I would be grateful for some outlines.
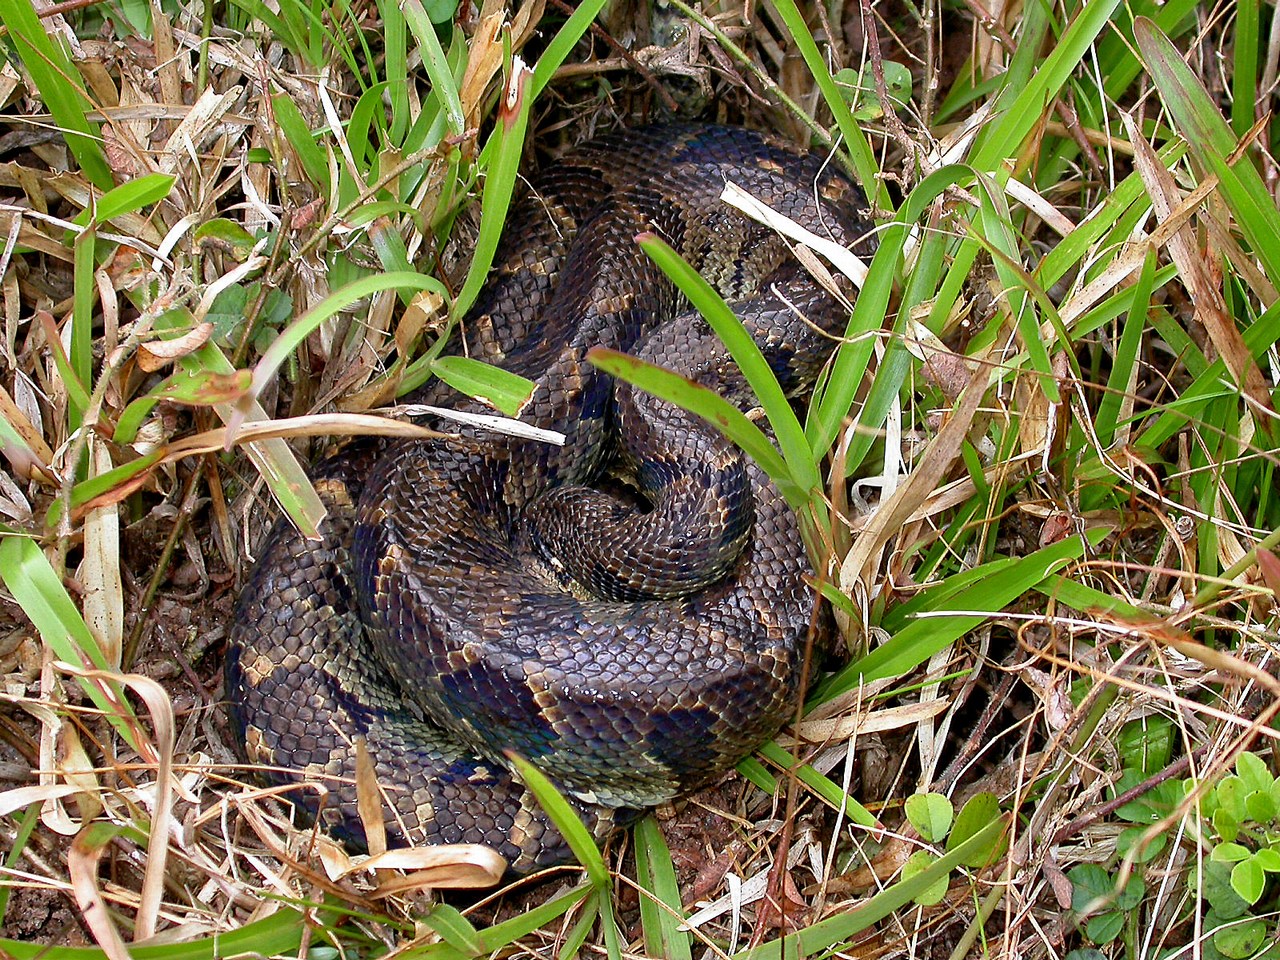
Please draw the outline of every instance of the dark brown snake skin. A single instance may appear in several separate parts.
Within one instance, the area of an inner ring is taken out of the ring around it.
[[[777,730],[794,708],[801,656],[816,604],[798,524],[777,489],[733,445],[699,419],[599,375],[584,356],[596,344],[628,351],[712,388],[745,408],[752,397],[719,341],[633,242],[649,229],[666,238],[733,304],[789,393],[810,385],[835,343],[820,332],[842,330],[848,312],[815,284],[773,232],[746,220],[718,199],[727,179],[818,234],[869,253],[860,195],[842,175],[745,130],[710,126],[665,126],[627,132],[588,144],[557,163],[513,210],[491,283],[464,325],[467,353],[523,374],[538,385],[521,419],[568,435],[563,447],[467,431],[457,441],[355,444],[315,469],[316,485],[330,510],[320,545],[305,541],[283,520],[271,531],[240,599],[231,633],[225,683],[246,755],[274,783],[299,785],[292,801],[338,837],[363,846],[366,834],[356,808],[355,741],[362,737],[376,769],[389,844],[475,842],[490,845],[520,874],[564,860],[570,855],[560,835],[504,765],[504,750],[529,758],[570,796],[598,837],[641,809],[709,783]]]

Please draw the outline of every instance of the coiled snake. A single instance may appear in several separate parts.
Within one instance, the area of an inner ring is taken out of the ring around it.
[[[752,397],[722,345],[633,241],[644,230],[661,234],[732,302],[786,389],[795,393],[814,379],[848,313],[799,266],[775,233],[744,218],[718,199],[728,179],[808,229],[850,247],[866,234],[859,193],[842,175],[745,130],[711,126],[663,126],[590,142],[556,164],[512,211],[493,277],[463,325],[467,353],[525,375],[537,384],[521,419],[566,433],[564,447],[467,431],[455,441],[352,445],[315,469],[316,484],[329,509],[321,544],[306,541],[283,520],[269,533],[236,608],[226,667],[226,687],[246,756],[275,783],[324,783],[328,791],[293,790],[293,801],[340,838],[361,846],[366,836],[356,805],[354,742],[362,736],[376,770],[389,844],[475,842],[493,846],[519,874],[566,859],[565,842],[503,763],[506,749],[532,760],[574,800],[598,836],[634,810],[665,801],[711,781],[776,731],[794,707],[800,659],[816,602],[797,523],[778,491],[734,446],[701,420],[601,375],[584,358],[589,347],[604,345],[662,364],[746,407]]]

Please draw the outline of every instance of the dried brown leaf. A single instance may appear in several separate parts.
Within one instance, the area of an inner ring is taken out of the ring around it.
[[[100,506],[88,512],[84,525],[84,555],[81,565],[81,578],[84,584],[83,611],[85,619],[109,664],[119,666],[123,633],[124,604],[120,564],[119,516],[114,504]],[[108,445],[95,439],[90,444],[90,462],[94,476],[107,473],[113,466]]]
[[[1270,410],[1271,406],[1265,382],[1238,329],[1227,311],[1220,284],[1211,275],[1209,264],[1217,259],[1199,248],[1193,231],[1185,225],[1169,238],[1168,249],[1192,298],[1197,321],[1202,324],[1231,374],[1246,393],[1264,410]],[[1122,113],[1121,117],[1135,149],[1135,165],[1146,187],[1158,220],[1162,222],[1178,209],[1183,200],[1170,172],[1159,160],[1153,148],[1142,136],[1131,114]]]
[[[381,881],[373,896],[379,898],[427,888],[446,889],[470,889],[491,887],[501,881],[507,868],[506,860],[490,847],[477,844],[446,844],[392,850],[364,862],[360,867],[380,871],[411,871],[404,874],[392,874]]]
[[[150,341],[139,346],[136,361],[141,370],[150,373],[160,369],[178,359],[189,355],[206,344],[213,333],[213,324],[207,320],[198,324],[186,333],[174,339]]]
[[[926,501],[958,455],[984,395],[990,378],[990,371],[985,364],[979,363],[951,416],[928,446],[924,456],[919,458],[917,467],[888,500],[881,503],[857,537],[842,564],[840,572],[840,589],[850,596],[868,596],[875,558],[886,543],[898,532],[914,511]]]
[[[378,782],[376,768],[363,736],[355,739],[357,809],[365,832],[368,851],[375,857],[388,851],[383,811],[382,792]]]
[[[125,943],[110,916],[98,883],[99,864],[103,853],[116,835],[103,824],[89,824],[77,835],[67,856],[68,873],[73,892],[85,921],[108,960],[131,960]]]

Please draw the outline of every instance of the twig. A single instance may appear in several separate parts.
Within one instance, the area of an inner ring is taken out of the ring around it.
[[[633,55],[605,30],[593,21],[590,27],[592,35],[602,40],[619,57],[634,69],[657,94],[662,100],[665,108],[674,114],[679,108],[674,99],[659,82],[654,74],[636,59]],[[550,0],[551,4],[567,15],[572,15],[576,9],[562,0]]]
[[[987,732],[998,714],[1004,707],[1016,678],[1016,674],[1007,671],[1001,677],[1000,682],[991,696],[983,713],[973,728],[959,753],[931,786],[931,791],[945,793],[960,775],[965,767],[987,744]]]
[[[184,487],[178,514],[145,591],[135,624],[121,654],[122,670],[127,671],[131,668],[159,586],[168,571],[176,545],[185,530],[191,511],[190,505],[199,481],[203,475],[206,459],[201,456],[195,463]]]
[[[1078,817],[1059,829],[1050,843],[1051,847],[1059,845],[1091,823],[1109,815],[1122,806],[1140,797],[1164,782],[1184,772],[1193,760],[1198,760],[1206,754],[1211,744],[1203,744],[1142,782],[1121,793],[1111,800],[1099,805],[1089,812]]]

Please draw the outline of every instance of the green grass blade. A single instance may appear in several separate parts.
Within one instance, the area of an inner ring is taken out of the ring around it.
[[[745,758],[738,763],[735,768],[737,772],[763,792],[773,796],[779,788],[778,780],[763,764],[760,760],[753,755]]]
[[[535,66],[529,92],[529,100],[536,99],[579,41],[586,33],[595,19],[607,4],[607,0],[583,0],[565,21],[546,47]]]
[[[808,491],[794,480],[788,465],[761,430],[741,411],[712,391],[698,385],[680,375],[620,352],[598,347],[588,351],[587,360],[602,371],[668,401],[705,419],[746,452],[770,477],[794,509],[798,509],[809,501]]]
[[[269,348],[264,352],[255,368],[249,392],[237,407],[244,407],[258,397],[269,382],[302,342],[325,322],[363,298],[385,290],[411,291],[431,291],[443,296],[448,292],[440,280],[415,272],[395,272],[362,277],[333,292],[280,332]]]
[[[142,456],[79,482],[72,489],[71,504],[73,508],[79,507],[113,490],[151,468],[163,458],[164,450],[153,450]],[[60,499],[50,504],[45,521],[46,529],[56,530],[63,516],[64,501]]]
[[[35,93],[44,101],[56,124],[62,131],[71,152],[84,175],[96,186],[105,191],[114,186],[114,178],[105,156],[98,127],[87,119],[86,112],[93,107],[81,80],[66,52],[47,34],[33,4],[20,0],[8,0],[0,4],[0,19],[8,29],[8,39],[15,47],[36,87]]]
[[[318,525],[327,512],[317,496],[308,476],[286,441],[280,438],[252,442],[245,447],[247,454],[282,508],[305,537],[316,538]],[[238,372],[214,342],[208,342],[194,352],[180,359],[179,364],[190,377],[219,379],[223,383],[232,381]],[[245,402],[241,397],[236,407],[228,402],[213,402],[214,410],[225,423],[268,420],[266,413],[256,401]],[[156,320],[155,333],[161,337],[179,336],[191,330],[192,321],[190,316],[181,311],[175,311]]]
[[[594,896],[597,901],[599,917],[605,945],[606,957],[610,960],[622,960],[622,937],[614,915],[614,908],[611,889],[604,888],[597,891]]]
[[[362,170],[367,169],[372,175],[375,171],[377,144],[383,143],[383,137],[391,138],[382,112],[384,101],[391,96],[391,86],[387,80],[372,85],[361,95],[352,109],[346,125],[347,140],[353,162]],[[391,144],[403,147],[407,146],[403,140],[390,140]],[[370,159],[371,151],[376,155]]]
[[[107,659],[61,581],[35,542],[0,525],[0,577],[14,599],[37,629],[44,644],[60,660],[81,668],[95,668],[109,673],[116,667]],[[143,749],[137,734],[137,721],[121,691],[116,689],[110,697],[97,685],[81,678],[81,686],[126,742],[136,750]]]
[[[1042,286],[1048,288],[1056,283],[1085,258],[1091,248],[1108,233],[1124,214],[1136,207],[1145,212],[1151,206],[1140,174],[1133,171],[1103,197],[1101,203],[1092,209],[1073,231],[1045,255],[1036,268],[1036,277]],[[1159,161],[1170,169],[1186,154],[1186,144],[1180,143],[1166,144],[1158,153]]]
[[[1129,620],[1137,624],[1148,623],[1151,617],[1150,612],[1127,602],[1123,598],[1109,594],[1059,575],[1054,575],[1037,585],[1034,589],[1055,602],[1072,608]]]
[[[600,891],[596,890],[587,897],[582,915],[578,917],[565,939],[557,954],[558,960],[573,960],[578,957],[591,932],[599,916],[600,898]]]
[[[639,900],[641,924],[645,948],[650,955],[668,960],[692,960],[690,934],[680,929],[684,914],[681,895],[669,849],[655,818],[649,814],[634,827],[634,836],[638,883],[647,896],[642,893]]]
[[[1042,118],[1075,69],[1089,54],[1090,47],[1104,29],[1120,0],[1091,0],[1079,8],[1076,16],[1049,53],[1022,87],[1008,86],[997,102],[994,121],[986,128],[975,143],[970,162],[978,170],[991,173],[1003,159],[1016,156],[1023,142]]]
[[[23,811],[16,825],[10,850],[4,856],[4,869],[13,870],[22,858],[33,833],[39,821],[41,803],[33,803]],[[17,887],[5,884],[0,886],[0,918],[6,915],[11,892]],[[0,940],[0,951],[4,950],[4,940]]]
[[[569,912],[592,895],[594,888],[588,884],[583,884],[547,902],[529,908],[518,915],[480,931],[479,935],[484,953],[492,953],[501,949]]]
[[[808,764],[796,764],[796,758],[775,741],[769,741],[760,747],[758,754],[786,771],[794,768],[797,778],[816,793],[833,808],[841,809],[852,822],[871,827],[880,826],[875,816],[856,800],[843,791],[838,784]]]
[[[999,837],[1008,827],[1002,818],[990,824],[911,878],[894,884],[853,909],[842,912],[798,931],[793,935],[733,955],[735,960],[776,960],[797,954],[783,952],[785,943],[787,950],[797,950],[801,956],[812,956],[849,939],[910,902],[936,882],[964,863],[996,845]]]
[[[1133,289],[1132,301],[1124,324],[1107,383],[1107,391],[1100,402],[1095,422],[1099,443],[1105,448],[1110,446],[1119,424],[1121,408],[1137,377],[1138,350],[1146,327],[1146,321],[1152,294],[1157,261],[1154,250],[1148,250],[1141,274]]]
[[[438,378],[466,395],[485,402],[509,417],[516,417],[533,393],[536,385],[524,377],[482,361],[460,356],[444,356],[432,362],[431,369]]]
[[[610,873],[592,836],[577,815],[550,781],[530,763],[517,755],[508,752],[508,757],[522,780],[558,829],[580,863],[586,868],[589,881],[597,891],[609,889]]]
[[[790,32],[790,41],[796,45],[834,118],[851,156],[858,179],[867,197],[871,199],[875,207],[884,210],[892,207],[877,164],[874,152],[853,115],[838,85],[828,68],[828,62],[819,49],[804,17],[794,0],[775,0],[775,8]]]
[[[101,194],[94,202],[92,207],[83,211],[73,222],[83,226],[93,223],[101,224],[165,199],[170,193],[176,177],[169,174],[152,173],[136,178]]]
[[[431,81],[433,93],[438,97],[452,134],[460,137],[465,131],[465,119],[456,80],[432,23],[420,0],[405,0],[400,4],[404,19],[417,42],[423,65]]]
[[[431,910],[422,917],[422,922],[437,932],[445,942],[469,956],[480,956],[486,950],[475,927],[454,906],[441,903],[433,906]]]
[[[979,221],[983,237],[993,250],[993,263],[1001,283],[1002,295],[1007,300],[1012,318],[1019,332],[1023,349],[1027,352],[1032,367],[1039,375],[1038,381],[1045,396],[1054,404],[1061,401],[1046,344],[1041,340],[1040,321],[1032,298],[1027,296],[1026,279],[1020,270],[1021,259],[1007,198],[994,179],[978,171],[976,178],[981,190]]]
[[[1083,555],[1087,546],[1078,536],[1069,538],[1020,558],[998,562],[998,576],[992,573],[921,612],[940,613],[945,615],[921,617],[909,623],[885,642],[818,686],[813,699],[823,702],[872,681],[904,675],[1014,601],[1025,592]],[[1099,527],[1088,533],[1091,546],[1101,542],[1107,531]]]
[[[233,930],[196,940],[153,945],[129,945],[128,952],[132,960],[217,960],[251,954],[265,957],[289,954],[297,949],[304,936],[312,933],[307,914],[286,909]],[[4,939],[0,939],[0,952],[16,960],[109,960],[104,951],[96,947],[68,947]]]
[[[1232,100],[1231,126],[1237,137],[1243,137],[1253,125],[1257,99],[1260,6],[1259,0],[1236,0],[1236,25],[1233,41],[1234,66],[1231,72]]]
[[[72,330],[70,341],[70,364],[76,382],[87,387],[93,380],[93,316],[97,293],[94,278],[96,263],[96,230],[91,227],[85,229],[76,237],[74,247]],[[90,426],[84,423],[87,405],[81,406],[78,396],[71,394],[69,400],[68,424],[72,429]]]
[[[645,234],[637,238],[641,248],[676,285],[708,323],[728,350],[747,381],[770,423],[794,483],[804,489],[815,492],[821,485],[821,477],[811,448],[784,392],[763,353],[732,310],[706,280],[657,235]]]
[[[462,317],[473,305],[488,276],[506,220],[518,175],[520,159],[523,151],[532,97],[529,96],[529,74],[519,67],[520,72],[509,80],[507,91],[508,101],[486,147],[485,185],[481,201],[481,221],[472,262],[462,288],[455,299],[451,315],[455,319]]]
[[[362,211],[377,216],[377,220],[369,224],[368,235],[381,266],[387,273],[407,273],[413,271],[402,235],[393,223],[386,219],[387,210],[378,210]],[[406,303],[409,299],[407,294],[401,293],[402,298]],[[384,205],[370,203],[369,207],[380,207]],[[388,204],[388,208],[401,206]]]
[[[995,105],[995,112],[999,113],[1001,106],[1012,99],[1031,82],[1041,58],[1041,53],[1052,22],[1050,5],[1037,3],[1028,6],[1020,20],[1017,42],[1010,55],[1008,67],[1001,77],[1001,90]]]
[[[1231,165],[1222,157],[1209,153],[1204,158],[1211,172],[1217,175],[1220,185],[1220,192],[1252,248],[1262,263],[1267,278],[1275,284],[1280,283],[1280,225],[1277,221],[1275,203],[1267,199],[1263,184],[1256,171],[1247,160]]]
[[[329,165],[326,152],[318,143],[298,107],[287,94],[281,93],[271,99],[272,107],[280,135],[297,157],[309,182],[321,193],[327,196],[331,189]]]
[[[74,603],[41,550],[34,541],[7,528],[0,526],[0,575],[10,592],[58,658],[82,668],[112,669]]]
[[[400,4],[389,0],[378,0],[377,5],[382,24],[384,57],[383,74],[391,117],[389,136],[392,143],[401,145],[411,122],[408,88],[409,75],[406,18]]]
[[[63,348],[62,340],[51,317],[47,314],[39,315],[48,322],[45,328],[48,347],[56,369],[68,396],[68,403],[71,408],[83,411],[87,409],[90,401],[90,394],[85,381],[81,381],[73,368],[70,360]],[[73,424],[73,428],[79,425],[78,418]]]
[[[1111,101],[1118,101],[1143,71],[1143,64],[1137,55],[1133,26],[1136,18],[1142,16],[1153,19],[1159,29],[1169,35],[1186,32],[1197,27],[1196,11],[1201,7],[1201,0],[1132,0],[1117,11],[1114,33],[1103,38],[1097,46],[1097,58],[1104,70],[1104,94]]]
[[[816,391],[810,407],[806,431],[811,450],[824,452],[830,448],[850,412],[854,397],[863,381],[874,346],[873,336],[883,327],[892,297],[896,278],[903,262],[904,250],[910,227],[949,186],[969,181],[973,175],[969,168],[951,164],[931,174],[914,189],[898,211],[892,223],[882,231],[880,242],[854,306],[854,311],[845,334],[845,341],[838,350],[829,375]],[[863,421],[860,425],[867,431],[875,431],[881,424]]]
[[[1135,22],[1135,34],[1153,80],[1173,118],[1176,129],[1187,140],[1192,156],[1203,169],[1217,174],[1223,182],[1223,191],[1253,251],[1263,263],[1268,277],[1274,282],[1280,282],[1280,234],[1275,221],[1275,202],[1258,172],[1246,158],[1227,163],[1236,147],[1236,137],[1203,85],[1168,38],[1151,20],[1140,18]]]

